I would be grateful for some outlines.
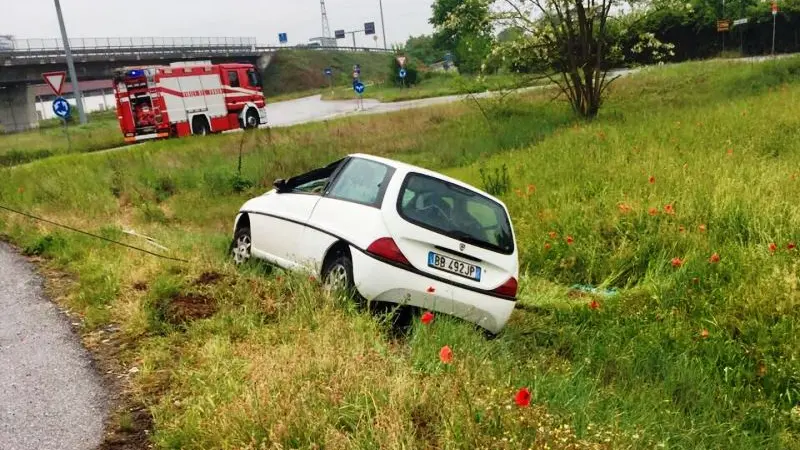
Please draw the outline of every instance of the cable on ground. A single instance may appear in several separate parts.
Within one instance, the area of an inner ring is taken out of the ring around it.
[[[163,259],[185,263],[190,261],[159,254],[147,250],[107,238],[97,235],[65,225],[24,212],[13,209],[3,205],[0,205],[0,209],[8,211],[28,218],[47,223],[75,232],[118,245],[134,250],[142,252]]]

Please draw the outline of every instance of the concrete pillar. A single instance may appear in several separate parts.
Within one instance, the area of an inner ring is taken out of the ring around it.
[[[0,89],[0,132],[12,132],[23,131],[38,127],[38,123],[36,111],[34,90],[32,86],[22,85],[7,85]]]

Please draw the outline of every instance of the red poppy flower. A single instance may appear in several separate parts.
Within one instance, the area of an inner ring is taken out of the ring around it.
[[[551,231],[548,233],[551,239],[556,239],[558,236],[557,232]]]
[[[536,186],[533,184],[529,184],[527,187],[527,192],[529,195],[534,193],[536,190]]]
[[[426,293],[433,293],[435,292],[435,288],[433,286],[429,286],[426,291],[428,292]]]
[[[720,260],[721,259],[719,254],[715,252],[715,253],[711,255],[710,260],[709,258],[710,263],[718,263]]]
[[[790,250],[794,250],[796,247],[796,243],[792,242],[791,242],[787,244],[787,249]]]
[[[442,363],[447,364],[453,363],[452,362],[453,356],[453,352],[449,346],[445,345],[446,346],[442,347],[439,353],[439,357]]]
[[[706,232],[707,230],[707,228],[705,224],[701,224],[698,226],[698,230],[701,232]]]
[[[654,216],[655,216],[659,213],[658,212],[657,208],[653,207],[648,210],[649,215]]]
[[[768,247],[770,252],[773,253],[777,250],[777,244],[773,242],[774,243],[770,243]]]
[[[595,299],[593,299],[588,305],[589,308],[593,310],[595,310],[599,309],[600,305],[598,301]]]
[[[516,393],[515,398],[515,402],[518,406],[523,407],[527,407],[530,405],[531,397],[531,393],[527,387],[523,387]]]
[[[734,153],[732,148],[728,148],[726,153],[730,156]]]
[[[672,267],[679,268],[685,263],[685,261],[678,257],[676,257],[671,260]]]
[[[668,204],[664,206],[664,210],[666,214],[670,215],[674,215],[675,213],[674,208],[672,204]]]
[[[434,314],[429,311],[426,311],[421,317],[421,321],[424,325],[428,325],[432,322],[434,318]]]
[[[574,241],[573,237],[571,235],[567,235],[569,236],[566,236],[566,243],[569,245],[571,245]]]
[[[547,250],[551,249],[551,244],[548,242],[547,241],[544,245],[545,250]]]
[[[625,203],[619,203],[618,206],[619,211],[624,214],[630,212],[632,209],[633,208],[629,205]]]
[[[650,184],[654,184],[656,180],[654,176],[651,175],[649,178],[649,182]]]
[[[707,329],[703,329],[700,334],[701,338],[706,339],[709,337],[709,332]]]

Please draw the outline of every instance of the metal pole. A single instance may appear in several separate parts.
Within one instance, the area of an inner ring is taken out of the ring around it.
[[[68,39],[59,0],[54,0],[56,10],[65,51],[66,60],[72,85],[81,124],[87,124],[87,119],[84,111],[83,102],[83,97],[80,88]]]
[[[776,15],[773,11],[773,24],[772,43],[772,56],[774,56],[775,52],[775,45],[776,25]]]
[[[380,11],[381,21],[382,34],[383,38],[384,49],[386,50],[387,48],[386,36],[384,18],[382,3],[382,0],[379,0]]]
[[[356,43],[355,36],[355,32],[351,32],[352,37],[353,41],[353,45],[354,51],[356,48]]]

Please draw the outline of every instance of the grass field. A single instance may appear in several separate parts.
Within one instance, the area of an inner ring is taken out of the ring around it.
[[[128,227],[153,237],[189,264],[165,261],[3,213],[0,230],[30,254],[44,256],[46,268],[70,275],[59,283],[60,302],[82,315],[88,346],[102,349],[102,327],[113,322],[121,327],[111,344],[123,369],[139,368],[130,380],[130,394],[154,416],[153,444],[162,448],[720,448],[800,448],[800,299],[798,288],[800,217],[794,200],[800,192],[800,156],[795,149],[800,122],[800,59],[760,63],[693,63],[649,70],[617,81],[597,121],[575,122],[566,106],[545,92],[481,101],[489,122],[472,102],[253,133],[166,141],[109,154],[68,155],[0,171],[0,202],[136,245],[147,245],[121,232]],[[322,292],[314,282],[255,265],[238,270],[225,258],[234,215],[241,202],[268,189],[272,180],[328,162],[342,154],[363,150],[434,168],[481,186],[483,173],[507,173],[511,182],[493,186],[512,212],[523,269],[520,304],[505,332],[491,341],[468,325],[440,315],[428,327],[417,322],[406,337],[389,333],[386,321]],[[609,297],[569,289],[576,283],[616,289]],[[531,407],[516,407],[513,396],[522,386],[531,389]],[[453,363],[443,365],[437,355],[445,344],[453,349]],[[235,174],[239,145],[244,149],[242,177]],[[121,412],[117,420],[124,429],[132,418]]]
[[[491,91],[501,91],[545,84],[550,81],[545,78],[530,76],[508,75],[490,75],[482,77],[475,77],[441,74],[431,74],[419,81],[417,85],[406,87],[399,87],[387,82],[379,83],[367,87],[363,97],[376,99],[382,102],[393,102],[443,96]],[[348,100],[354,98],[354,92],[350,86],[336,88],[332,93],[329,89],[323,89],[319,91],[325,100]]]

